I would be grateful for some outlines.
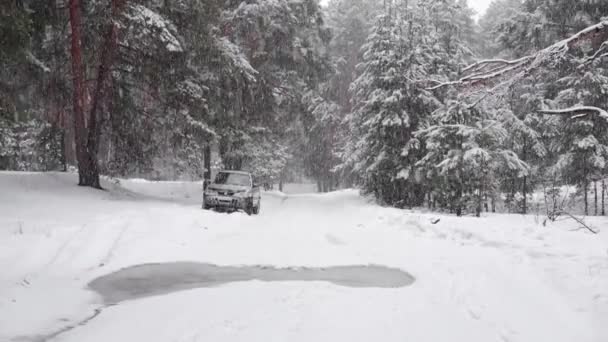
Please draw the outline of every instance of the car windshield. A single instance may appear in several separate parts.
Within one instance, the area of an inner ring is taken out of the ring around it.
[[[249,175],[236,173],[220,172],[216,177],[215,182],[216,184],[235,185],[247,186],[251,185]]]

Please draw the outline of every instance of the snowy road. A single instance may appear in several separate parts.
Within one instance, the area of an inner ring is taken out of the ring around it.
[[[74,177],[57,174],[0,173],[0,312],[0,341],[56,341],[60,342],[133,341],[159,342],[238,341],[502,341],[605,342],[608,338],[608,228],[598,236],[570,231],[568,223],[542,228],[534,217],[494,215],[480,219],[442,216],[377,207],[359,196],[354,190],[325,195],[299,195],[265,194],[261,216],[200,211],[198,184],[127,181],[104,193],[73,187]],[[257,280],[233,282],[213,287],[193,288],[105,305],[101,297],[86,287],[91,280],[135,265],[183,261],[229,266],[266,265],[281,268],[380,265],[409,272],[417,279],[410,287],[351,287],[325,281],[269,281]],[[595,219],[595,227],[608,227],[607,219]],[[429,223],[434,216],[442,219],[435,225]]]

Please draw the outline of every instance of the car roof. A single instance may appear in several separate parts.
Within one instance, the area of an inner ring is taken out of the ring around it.
[[[250,172],[245,171],[233,170],[222,170],[218,172],[221,173],[230,173],[246,175],[250,175]]]

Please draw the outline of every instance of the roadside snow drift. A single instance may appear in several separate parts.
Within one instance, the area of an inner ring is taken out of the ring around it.
[[[200,183],[152,182],[141,180],[106,181],[106,192],[76,187],[76,175],[55,173],[4,173],[0,177],[0,341],[143,341],[150,342],[243,341],[497,341],[608,342],[608,219],[591,217],[587,221],[602,231],[598,236],[587,233],[568,220],[543,227],[539,216],[491,215],[481,218],[463,218],[377,207],[351,190],[322,195],[265,193],[260,216],[216,213],[200,210]],[[212,287],[199,287],[201,278],[214,272],[195,267],[198,271],[171,268],[171,278],[161,278],[162,268],[145,274],[144,281],[165,281],[163,290],[109,301],[87,287],[90,282],[130,270],[142,269],[146,264],[214,265],[216,272],[228,271],[239,274],[238,282],[219,281]],[[405,287],[350,287],[313,272],[306,276],[293,270],[339,269],[347,265],[361,266],[350,270],[347,278],[382,283],[382,275],[369,277],[370,265],[411,275],[416,281]],[[192,285],[187,282],[193,271],[200,272]],[[257,264],[288,273],[264,271]]]

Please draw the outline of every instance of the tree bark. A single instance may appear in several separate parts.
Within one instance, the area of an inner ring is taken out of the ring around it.
[[[594,180],[594,215],[597,216],[598,214],[598,196],[597,181]]]
[[[586,178],[584,181],[584,212],[587,217],[588,214],[588,181]]]
[[[523,194],[523,206],[522,208],[523,214],[527,214],[527,176],[524,176],[523,179],[523,190],[522,188]]]
[[[84,118],[85,96],[84,82],[85,78],[85,72],[83,61],[81,39],[82,34],[81,31],[82,23],[81,6],[79,0],[70,0],[69,5],[71,36],[71,56],[72,72],[73,94],[73,109],[74,131],[74,136],[76,147],[76,154],[79,171],[79,185],[86,185],[85,175],[89,173],[89,169],[85,138],[87,134]]]
[[[462,191],[461,186],[463,186],[459,184],[459,188],[457,191],[456,195],[456,199],[454,202],[456,206],[455,210],[458,217],[462,216],[462,202],[461,204],[462,198]]]
[[[98,125],[98,121],[99,109],[106,97],[111,66],[114,60],[115,52],[118,46],[118,33],[119,27],[116,21],[124,4],[125,0],[111,0],[111,9],[112,13],[102,48],[100,62],[98,69],[95,91],[89,117],[88,138],[87,143],[88,159],[89,167],[87,177],[87,185],[97,188],[101,188],[99,181],[99,173],[97,156],[99,148],[100,129]]]
[[[74,116],[75,136],[79,174],[79,185],[101,189],[97,156],[99,144],[100,129],[98,125],[98,113],[106,95],[108,79],[118,41],[118,24],[116,20],[126,0],[111,0],[111,17],[101,50],[101,56],[92,103],[88,118],[88,127],[85,127],[84,115],[85,101],[85,89],[84,82],[85,68],[83,62],[81,36],[82,18],[80,0],[70,0],[70,25],[72,30],[71,45],[72,68],[74,89]]]
[[[601,215],[604,216],[605,216],[605,198],[606,188],[605,181],[606,180],[602,179],[602,194],[601,198],[602,204]]]
[[[207,143],[204,148],[203,155],[203,160],[204,174],[203,176],[204,180],[210,180],[211,178],[211,148],[209,143]]]

